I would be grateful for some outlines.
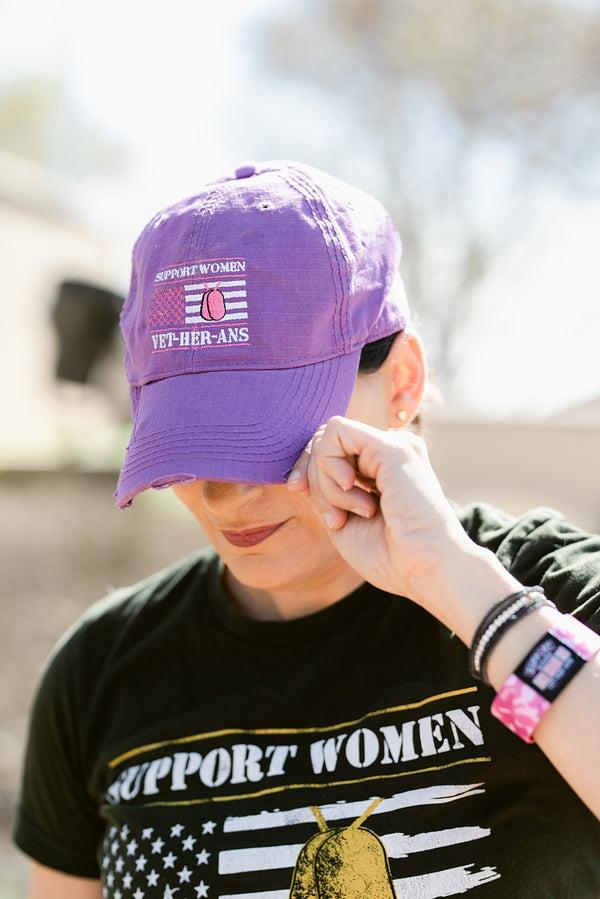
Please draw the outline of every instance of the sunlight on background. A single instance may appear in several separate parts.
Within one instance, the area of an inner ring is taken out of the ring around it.
[[[364,115],[370,97],[364,62],[342,35],[331,49],[323,25],[310,32],[315,3],[235,0],[214,4],[175,0],[157,10],[132,0],[111,0],[97,5],[69,0],[5,0],[0,6],[0,87],[4,105],[0,148],[32,160],[54,176],[53,199],[61,210],[107,243],[111,262],[105,278],[111,288],[126,291],[130,246],[140,228],[155,210],[249,158],[303,158],[373,191],[390,209],[406,239],[406,274],[419,256],[422,272],[408,283],[446,393],[449,409],[472,415],[540,417],[597,397],[600,392],[598,285],[596,246],[600,215],[598,168],[582,188],[549,167],[532,189],[520,168],[519,152],[474,125],[457,124],[432,88],[428,71],[419,91],[408,92],[412,74],[397,70],[398,84],[382,120],[391,132],[383,138],[381,120]],[[485,271],[462,290],[466,238],[461,225],[465,220],[487,240]],[[468,174],[454,170],[462,191],[452,197],[449,183],[430,198],[430,184],[454,178],[451,153],[461,166],[469,158]],[[401,101],[405,123],[394,146],[393,119]],[[421,196],[403,199],[407,179]],[[553,4],[521,0],[542,12]],[[331,22],[345,5],[331,1]],[[427,63],[428,39],[415,64]],[[517,77],[507,60],[505,83]],[[357,94],[343,72],[355,73]],[[379,81],[373,80],[372,97],[379,102]],[[424,17],[436,6],[430,2],[420,6]],[[515,107],[514,123],[529,114]],[[457,308],[469,293],[467,314]],[[347,13],[357,15],[361,3],[352,3]],[[414,250],[411,230],[422,234]],[[463,52],[466,37],[451,52]],[[304,57],[310,78],[297,60]],[[435,205],[445,190],[444,208]],[[14,134],[24,131],[22,148]],[[337,73],[334,50],[342,60]],[[580,89],[589,98],[589,84]]]
[[[45,163],[73,177],[73,202],[85,201],[77,212],[95,225],[126,231],[140,224],[141,216],[153,214],[157,203],[166,202],[206,178],[220,174],[223,162],[228,165],[224,126],[229,118],[227,104],[235,85],[241,78],[243,47],[238,46],[243,21],[268,4],[238,2],[203,4],[174,0],[160,12],[149,11],[144,3],[112,0],[100,4],[79,3],[74,0],[17,0],[4,4],[2,27],[2,75],[5,81],[46,77],[52,85],[53,126],[48,137]],[[77,137],[98,141],[99,165],[97,171],[81,171],[90,147],[79,147]]]

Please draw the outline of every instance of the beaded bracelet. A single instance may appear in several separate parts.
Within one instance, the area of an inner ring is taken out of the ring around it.
[[[541,587],[525,587],[502,600],[493,607],[480,624],[475,634],[469,653],[469,670],[472,676],[482,680],[489,685],[487,674],[487,661],[492,650],[510,626],[542,605],[549,605],[555,608],[554,604],[547,599]]]
[[[515,671],[508,677],[492,703],[491,710],[492,714],[525,742],[534,743],[533,734],[541,719],[555,699],[586,662],[600,651],[600,637],[572,616],[557,614],[557,621],[529,652]]]

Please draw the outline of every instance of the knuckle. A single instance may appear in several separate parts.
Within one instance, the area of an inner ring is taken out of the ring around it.
[[[409,452],[414,452],[420,455],[426,455],[426,444],[424,439],[419,435],[410,431],[404,431],[401,436],[401,445]]]
[[[425,442],[423,437],[413,432],[408,433],[409,440],[409,444],[413,446],[417,451],[422,452],[425,448]]]

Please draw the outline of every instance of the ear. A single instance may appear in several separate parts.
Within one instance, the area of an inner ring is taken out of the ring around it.
[[[385,365],[389,367],[388,373],[391,377],[392,389],[388,404],[388,428],[402,428],[410,424],[418,413],[426,383],[427,371],[423,345],[418,335],[411,331],[404,331],[395,339]]]

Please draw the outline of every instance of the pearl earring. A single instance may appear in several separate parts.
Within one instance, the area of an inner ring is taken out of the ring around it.
[[[396,416],[399,421],[402,422],[406,421],[407,417],[407,412],[404,410],[399,410],[396,412]]]

